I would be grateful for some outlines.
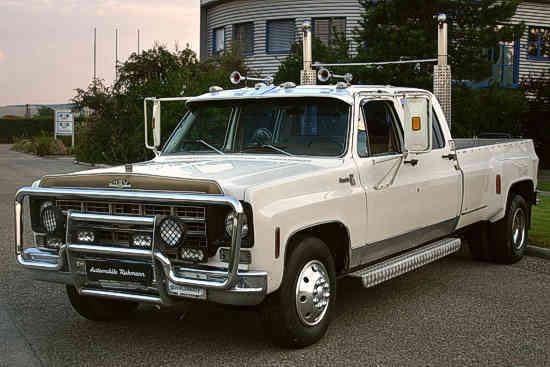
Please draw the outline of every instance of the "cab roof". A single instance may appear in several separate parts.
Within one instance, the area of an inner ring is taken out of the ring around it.
[[[313,97],[323,97],[339,99],[349,104],[353,104],[355,94],[363,92],[364,93],[399,94],[405,92],[415,92],[430,93],[421,89],[393,87],[394,86],[368,85],[352,85],[348,87],[342,88],[335,85],[306,85],[287,88],[280,86],[270,85],[257,88],[251,87],[236,89],[222,90],[208,93],[195,97],[190,98],[187,102],[192,104],[198,102],[226,100],[256,99],[279,98],[287,98],[292,97],[296,98]]]

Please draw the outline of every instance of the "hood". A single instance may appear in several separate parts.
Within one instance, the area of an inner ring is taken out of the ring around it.
[[[289,157],[280,158],[276,157],[264,157],[216,156],[199,157],[195,155],[186,157],[162,156],[151,161],[129,165],[106,168],[68,174],[44,177],[41,187],[96,187],[131,189],[180,191],[230,195],[240,199],[244,199],[246,189],[251,187],[268,183],[272,181],[310,173],[343,163],[341,159],[309,159]]]

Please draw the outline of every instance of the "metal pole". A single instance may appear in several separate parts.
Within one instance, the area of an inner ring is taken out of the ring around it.
[[[315,70],[312,69],[312,45],[311,22],[309,21],[304,21],[302,29],[303,33],[303,69],[301,72],[301,85],[312,85],[316,84],[316,75]]]
[[[448,64],[448,25],[446,21],[446,15],[441,13],[438,17],[438,65],[443,66]]]
[[[137,53],[139,56],[140,52],[140,29],[137,29]]]
[[[96,29],[94,26],[94,32],[93,51],[93,78],[94,84],[95,84],[97,76],[96,71]]]
[[[434,88],[433,86],[434,93],[438,100],[445,115],[449,128],[451,128],[451,120],[452,116],[451,109],[451,82],[452,82],[450,65],[448,63],[448,31],[447,18],[445,14],[440,14],[437,16],[438,24],[438,64],[434,68]]]
[[[118,28],[116,28],[115,31],[115,79],[118,79],[118,40]]]

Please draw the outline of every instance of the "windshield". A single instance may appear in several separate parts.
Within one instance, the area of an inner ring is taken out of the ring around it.
[[[202,102],[190,105],[190,110],[178,127],[164,149],[165,154],[269,154],[319,156],[335,157],[343,155],[346,149],[349,124],[349,116],[350,106],[344,102],[334,99],[279,98],[281,99],[214,102]]]

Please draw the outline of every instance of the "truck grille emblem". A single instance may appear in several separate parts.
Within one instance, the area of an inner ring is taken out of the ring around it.
[[[116,178],[118,179],[114,179],[109,183],[109,187],[112,188],[125,189],[129,189],[132,187],[128,180],[126,179],[120,178]]]

